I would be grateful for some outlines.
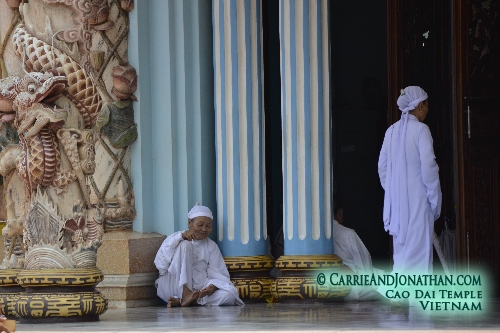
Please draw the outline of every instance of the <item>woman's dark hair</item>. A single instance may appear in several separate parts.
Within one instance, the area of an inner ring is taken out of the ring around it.
[[[332,201],[333,207],[334,216],[337,215],[338,211],[343,208],[342,202],[339,196],[334,194],[332,197]]]

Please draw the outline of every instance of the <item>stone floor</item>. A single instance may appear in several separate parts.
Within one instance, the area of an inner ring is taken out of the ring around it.
[[[469,331],[479,330],[483,332],[496,331],[500,332],[500,299],[495,299],[488,302],[480,313],[463,312],[453,315],[435,316],[436,312],[426,315],[421,313],[417,307],[395,308],[380,302],[291,304],[280,303],[266,304],[248,304],[242,307],[199,307],[181,308],[151,307],[120,309],[110,309],[100,317],[100,322],[63,324],[17,324],[17,332],[168,332],[172,331],[187,332],[271,331],[276,332],[302,331],[306,332],[319,331],[323,332],[334,331],[406,331],[410,330],[433,331]]]

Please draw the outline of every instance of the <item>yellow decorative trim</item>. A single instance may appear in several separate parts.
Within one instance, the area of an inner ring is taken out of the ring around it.
[[[341,286],[333,286],[327,283],[322,286],[317,283],[316,278],[279,277],[271,287],[271,292],[274,298],[278,299],[299,300],[322,300],[326,301],[344,297],[348,295],[351,289],[349,287]]]
[[[0,221],[0,231],[4,230],[3,229],[6,225],[6,221]]]
[[[276,267],[282,271],[284,276],[277,278],[275,282],[271,287],[271,293],[275,299],[303,301],[309,300],[324,301],[333,300],[345,297],[350,293],[351,288],[343,286],[334,286],[328,283],[320,286],[317,282],[317,273],[323,270],[339,270],[342,266],[342,259],[336,255],[333,254],[329,255],[291,255],[281,256],[276,262]]]
[[[58,286],[64,286],[68,287],[75,286],[79,287],[82,286],[92,286],[96,285],[103,280],[103,273],[97,268],[90,268],[88,269],[55,269],[33,270],[23,270],[17,277],[17,281],[21,286],[26,287]]]
[[[20,293],[19,292],[13,293],[7,293],[3,292],[5,293],[0,293],[0,299],[1,305],[0,303],[1,310],[4,315],[11,316],[15,315],[15,302],[16,302],[18,298]]]
[[[0,287],[14,286],[18,286],[17,279],[18,274],[23,270],[19,269],[0,269]]]
[[[17,301],[15,305],[15,310],[20,317],[27,318],[58,317],[69,317],[95,315],[101,315],[107,310],[108,302],[99,292],[83,292],[81,293],[23,293],[19,294]]]
[[[264,300],[267,298],[271,297],[271,292],[270,290],[272,285],[276,281],[272,278],[232,278],[231,280],[235,287],[237,288],[239,296],[242,300]]]
[[[333,255],[294,255],[296,256],[289,255],[281,256],[276,262],[276,267],[281,270],[320,270],[325,269],[340,268],[342,265],[342,259],[336,255],[332,254]]]
[[[234,257],[224,257],[227,269],[231,272],[244,271],[248,271],[271,270],[274,266],[275,260],[268,256],[238,256]]]

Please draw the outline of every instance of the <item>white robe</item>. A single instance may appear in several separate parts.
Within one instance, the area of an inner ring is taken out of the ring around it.
[[[384,200],[384,219],[388,216],[388,220],[384,220],[385,230],[390,232],[393,237],[393,257],[394,261],[393,272],[413,272],[417,274],[430,274],[432,270],[434,221],[439,217],[441,209],[441,202],[442,198],[437,164],[435,160],[432,137],[428,126],[418,121],[416,117],[409,113],[406,133],[406,137],[400,137],[404,142],[404,155],[406,162],[398,169],[395,160],[398,136],[401,120],[392,125],[386,132],[379,158],[378,168],[381,184],[386,192]],[[391,184],[391,180],[395,184],[407,182],[403,188],[407,188],[407,193],[387,195]],[[390,213],[394,207],[407,209],[408,221],[399,221],[400,215]],[[404,236],[398,234],[400,225],[406,227]]]
[[[373,267],[371,257],[366,247],[355,231],[340,224],[335,220],[333,220],[333,229],[334,253],[344,260],[342,262],[357,274],[366,274],[371,275],[372,273],[379,274],[383,274],[383,271]],[[352,289],[350,294],[344,299],[349,300],[357,300],[361,301],[376,300],[380,298],[380,294],[375,291],[375,289],[368,286],[355,286]]]
[[[221,253],[216,243],[208,238],[201,240],[191,241],[183,240],[182,236],[183,230],[172,234],[165,239],[157,253],[154,263],[159,271],[160,277],[156,280],[155,284],[158,296],[166,301],[171,297],[181,298],[184,284],[192,291],[198,291],[212,284],[218,288],[213,294],[204,297],[197,300],[198,304],[203,305],[242,305],[244,304],[238,296],[238,292],[232,283]]]

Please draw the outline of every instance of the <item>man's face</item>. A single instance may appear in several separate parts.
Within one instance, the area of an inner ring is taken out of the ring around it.
[[[422,119],[422,121],[425,120],[425,119],[427,115],[429,110],[428,99],[427,99],[421,103]]]
[[[213,220],[208,217],[202,216],[200,216],[188,221],[188,226],[189,230],[193,232],[197,235],[197,239],[200,240],[204,239],[208,237],[212,230],[212,221]]]
[[[343,210],[341,207],[337,212],[337,213],[334,217],[335,220],[340,224],[344,223],[343,222]]]

